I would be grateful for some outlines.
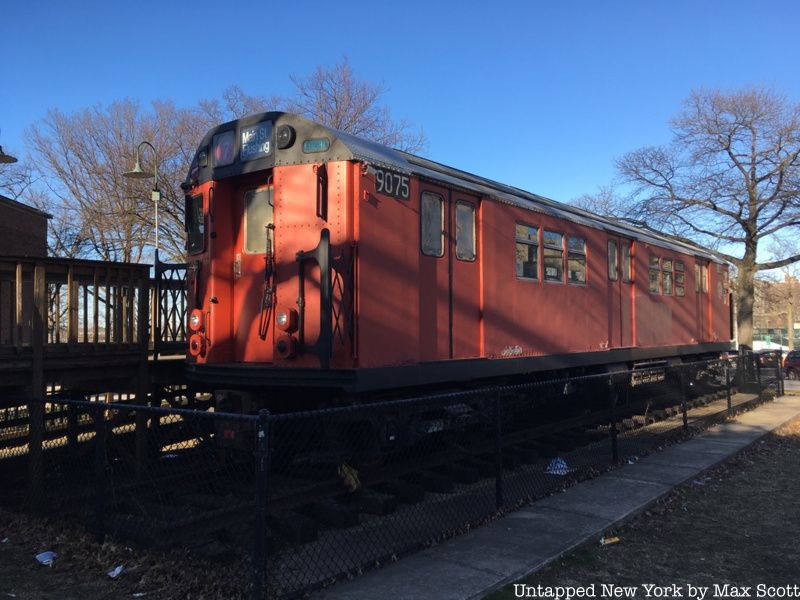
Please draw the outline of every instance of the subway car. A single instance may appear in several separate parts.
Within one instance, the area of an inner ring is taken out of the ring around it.
[[[732,336],[728,266],[708,250],[647,230],[639,229],[513,187],[333,129],[292,114],[271,111],[225,123],[209,131],[197,149],[185,182],[190,340],[186,368],[192,381],[217,390],[244,390],[305,408],[335,398],[470,385],[475,382],[503,381],[689,361],[716,356],[730,347]]]

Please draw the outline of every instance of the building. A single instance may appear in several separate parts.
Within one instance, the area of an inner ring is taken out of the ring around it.
[[[1,195],[0,196],[0,256],[39,257],[47,257],[47,222],[51,215]]]

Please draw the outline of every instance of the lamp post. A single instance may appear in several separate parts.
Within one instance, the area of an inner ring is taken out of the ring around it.
[[[4,152],[2,147],[0,144],[0,164],[11,164],[17,162],[17,158]]]
[[[0,146],[0,164],[9,164],[17,162],[17,158],[4,152],[2,146]]]
[[[154,146],[149,141],[142,141],[137,147],[135,153],[135,164],[133,169],[123,173],[123,176],[134,179],[145,179],[154,178],[154,180],[151,197],[155,208],[155,254],[154,261],[157,269],[159,261],[159,203],[161,195],[158,185],[158,155]],[[145,171],[141,168],[140,159],[140,150],[143,146],[147,146],[152,150],[154,157],[154,172]]]

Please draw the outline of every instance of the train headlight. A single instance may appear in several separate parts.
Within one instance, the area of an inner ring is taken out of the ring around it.
[[[203,326],[203,312],[199,309],[193,309],[190,314],[188,324],[191,331],[196,332],[200,331]]]
[[[289,333],[293,332],[297,329],[298,317],[297,311],[293,309],[284,307],[278,307],[275,319],[277,327],[281,330]]]

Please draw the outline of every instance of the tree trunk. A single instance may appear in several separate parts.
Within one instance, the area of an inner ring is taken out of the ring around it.
[[[753,341],[753,317],[754,295],[754,277],[756,270],[754,264],[745,262],[744,264],[738,265],[738,271],[736,291],[736,312],[738,332],[738,342],[739,346],[746,346],[752,349]]]

